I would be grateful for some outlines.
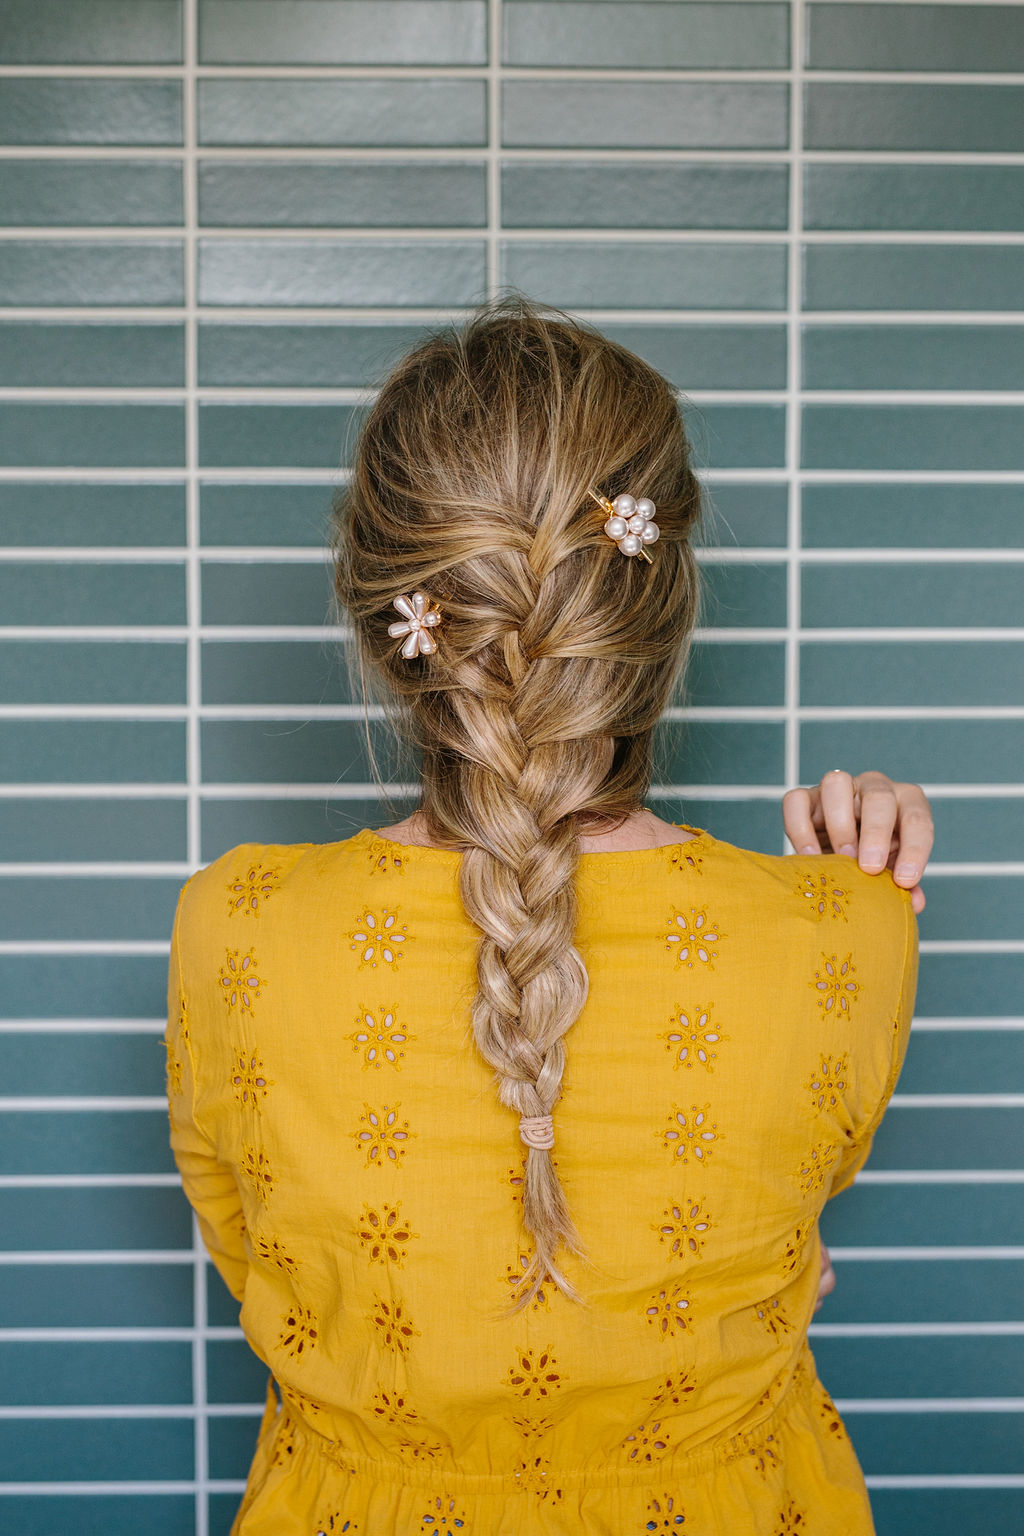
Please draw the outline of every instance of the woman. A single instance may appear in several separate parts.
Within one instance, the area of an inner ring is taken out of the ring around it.
[[[819,848],[817,829],[855,850],[851,781],[838,774],[786,805],[796,860],[751,854],[644,810],[654,726],[670,698],[695,620],[697,491],[672,387],[638,358],[570,320],[516,302],[486,309],[464,333],[427,341],[388,380],[366,425],[339,524],[338,595],[353,619],[365,679],[400,703],[422,753],[423,804],[408,821],[335,844],[236,848],[188,883],[174,931],[168,1042],[172,1144],[213,1260],[242,1307],[242,1327],[274,1378],[237,1534],[463,1532],[470,1536],[665,1531],[859,1536],[873,1529],[862,1477],[844,1428],[816,1377],[805,1334],[824,1279],[816,1222],[825,1200],[855,1177],[894,1086],[909,1033],[917,948],[911,892]],[[884,866],[899,801],[880,775],[863,786],[864,842]],[[901,786],[906,825],[927,819],[922,796]],[[918,870],[931,842],[927,826],[903,838]]]

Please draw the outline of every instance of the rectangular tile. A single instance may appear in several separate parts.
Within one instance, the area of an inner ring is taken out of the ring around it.
[[[182,86],[179,80],[158,79],[43,77],[14,77],[0,80],[0,143],[11,145],[177,145],[183,142]]]
[[[812,1346],[820,1375],[834,1394],[849,1398],[941,1398],[953,1395],[964,1397],[1003,1397],[1024,1395],[1024,1341],[1019,1338],[961,1337],[944,1338],[939,1349],[935,1338],[828,1338],[814,1338]],[[828,1302],[820,1317],[825,1321],[829,1310]],[[847,1266],[841,1266],[839,1273],[845,1279]]]
[[[992,1242],[992,1233],[999,1233],[998,1242],[1014,1246],[1024,1242],[1024,1204],[1019,1197],[1019,1185],[932,1183],[879,1185],[859,1182],[827,1206],[823,1219],[831,1244],[850,1247],[887,1246],[897,1233],[900,1246],[983,1246]],[[998,1035],[974,1031],[953,1037],[954,1049],[965,1048],[952,1064],[954,1071],[962,1064],[970,1075],[977,1046],[984,1050]],[[938,1048],[947,1035],[914,1032],[899,1092],[912,1091],[907,1079],[911,1061],[933,1040]],[[1017,1033],[1000,1032],[1019,1044]],[[913,1078],[914,1091],[924,1091]],[[980,1080],[968,1075],[967,1083]]]
[[[803,543],[810,548],[872,547],[941,548],[1019,548],[1024,546],[1024,519],[1021,515],[1021,491],[1017,485],[941,483],[889,484],[853,484],[837,482],[804,486],[802,494]]]
[[[240,1306],[238,1301],[231,1295],[213,1264],[207,1260],[206,1267],[207,1307],[208,1323],[210,1327],[238,1327],[240,1318]]]
[[[786,408],[782,405],[760,405],[709,403],[701,406],[684,408],[687,431],[696,464],[700,467],[711,465],[716,468],[768,468],[784,466],[786,454]]]
[[[1019,1168],[1024,1150],[1024,1115],[1017,1109],[1002,1108],[938,1110],[903,1104],[891,1108],[879,1131],[872,1157],[872,1168],[965,1169]],[[1024,1304],[1019,1298],[1015,1305],[1018,1309]],[[917,1304],[922,1305],[923,1297],[917,1297]],[[1016,1317],[1018,1311],[1004,1314]]]
[[[184,301],[182,244],[176,239],[124,240],[11,240],[0,243],[0,306],[76,306],[181,305]]]
[[[785,307],[786,277],[786,251],[782,246],[739,243],[618,242],[592,239],[585,243],[531,240],[503,242],[503,280],[551,304],[578,308],[615,307],[634,309],[731,309],[776,310]]]
[[[365,733],[362,721],[307,721],[297,730],[294,721],[253,720],[203,721],[201,736],[205,783],[369,783],[373,779],[366,752]],[[385,731],[378,726],[373,733],[382,773],[388,778],[396,756]]]
[[[781,817],[777,804],[764,800],[679,798],[656,793],[649,802],[658,815],[677,824],[684,824],[708,830],[720,841],[726,841],[740,847],[776,854],[782,851]]]
[[[221,1493],[211,1492],[208,1497],[209,1528],[210,1536],[230,1536],[230,1531],[238,1512],[241,1497],[236,1493]],[[185,1536],[191,1536],[191,1529]]]
[[[199,240],[199,302],[210,305],[349,306],[378,304],[390,306],[459,305],[475,301],[484,287],[484,246],[478,241],[405,240],[267,239],[228,238]]]
[[[915,1011],[919,1017],[974,1017],[1015,1018],[1020,1016],[1020,999],[1024,992],[1024,964],[1019,954],[997,953],[930,955],[923,956]]]
[[[1018,311],[1024,286],[1024,247],[971,245],[830,245],[823,243],[805,248],[804,307],[809,310]]]
[[[1024,566],[1019,564],[973,563],[969,566],[946,565],[883,564],[817,564],[804,569],[802,581],[802,623],[806,628],[841,626],[860,627],[872,626],[901,627],[909,625],[970,628],[1020,625],[1024,614]]]
[[[236,1404],[261,1401],[266,1391],[267,1367],[253,1352],[245,1341],[223,1340],[209,1340],[206,1345],[207,1383],[207,1402],[219,1404]]]
[[[217,1479],[237,1479],[246,1477],[254,1452],[259,1424],[259,1419],[251,1415],[237,1416],[218,1416],[209,1420],[209,1461],[210,1477]]]
[[[950,152],[1016,152],[1024,148],[1024,87],[1018,86],[808,82],[805,99],[805,146],[817,150],[866,150]]]
[[[1024,469],[1024,407],[1000,405],[865,405],[819,406],[805,404],[802,414],[802,462],[804,467],[825,469],[946,470],[1014,471]]]
[[[328,538],[331,496],[331,486],[272,484],[204,483],[200,487],[200,522],[202,543],[207,546],[322,546]]]
[[[0,225],[22,226],[101,225],[127,226],[180,224],[183,219],[182,167],[171,161],[61,160],[51,159],[0,161]]]
[[[466,226],[484,227],[486,223],[486,171],[483,164],[450,162],[305,164],[291,160],[286,164],[265,161],[221,162],[200,161],[198,182],[199,222],[203,226],[412,227],[436,228]]]
[[[954,1472],[963,1474],[1014,1473],[1019,1465],[1019,1448],[1024,1426],[1021,1413],[929,1413],[911,1416],[904,1413],[882,1414],[847,1414],[846,1424],[866,1475],[934,1474]]]
[[[54,876],[31,876],[27,874],[0,878],[0,926],[7,940],[108,940],[115,941],[162,940],[169,937],[177,898],[183,881],[176,877]]]
[[[6,481],[0,488],[0,546],[154,546],[180,544],[185,540],[185,487],[172,484],[142,485],[32,481],[28,482]]]
[[[105,1187],[73,1186],[67,1188],[37,1187],[0,1189],[0,1251],[132,1250],[192,1249],[190,1209],[179,1187]]]
[[[729,548],[743,546],[783,548],[787,542],[788,492],[786,486],[774,483],[715,484],[713,474],[704,485],[702,526],[697,540],[713,547]]]
[[[933,1488],[874,1488],[871,1493],[871,1503],[878,1536],[961,1536],[973,1520],[979,1522],[982,1530],[1010,1530],[1020,1511],[1020,1494],[1018,1488],[940,1486]]]
[[[153,387],[184,385],[184,330],[180,325],[160,324],[61,323],[39,322],[0,322],[0,387],[28,386]]]
[[[74,1341],[46,1342],[0,1342],[0,1402],[19,1407],[113,1404],[190,1404],[192,1400],[191,1344],[187,1342],[124,1340],[115,1342]]]
[[[426,327],[390,322],[373,324],[312,322],[284,323],[269,320],[253,322],[209,322],[199,325],[199,383],[209,385],[327,386],[344,387],[374,384],[381,380],[407,351],[427,337]]]
[[[1013,720],[972,720],[969,725],[956,720],[877,720],[805,722],[801,725],[801,783],[815,783],[835,762],[882,763],[891,777],[914,782],[942,783],[1010,784],[1017,783],[1024,746],[1024,724]]]
[[[4,1506],[17,1522],[18,1536],[52,1536],[53,1532],[74,1529],[76,1536],[103,1536],[117,1530],[120,1522],[128,1522],[130,1529],[146,1532],[146,1536],[193,1536],[195,1525],[195,1495],[191,1491],[180,1494],[69,1494],[6,1496]],[[221,1495],[222,1500],[232,1499],[237,1507],[239,1497]],[[210,1536],[228,1536],[227,1527],[222,1531]]]
[[[804,167],[804,226],[809,229],[864,230],[916,230],[1017,231],[1024,229],[1024,167],[1011,165],[871,164],[840,164],[833,161]]]
[[[775,323],[751,324],[660,322],[656,324],[607,324],[600,327],[605,335],[646,360],[678,388],[687,391],[741,389],[785,389],[787,376],[786,363],[787,334],[784,327]]]
[[[6,862],[83,862],[182,861],[187,857],[186,808],[184,800],[132,798],[121,799],[75,797],[66,799],[0,797],[0,842]]]
[[[690,707],[782,705],[785,698],[785,648],[783,644],[701,643],[693,647],[686,673],[683,696]]]
[[[969,876],[947,876],[929,883],[927,908],[918,921],[922,940],[1020,941],[1022,925],[1021,917],[1024,912],[1024,878],[1005,874],[991,877]],[[1008,1080],[1003,1086],[1009,1090]]]
[[[175,1171],[168,1140],[166,1107],[151,1111],[34,1111],[7,1115],[0,1127],[0,1151],[5,1171],[11,1174],[163,1173]],[[152,1272],[149,1284],[151,1290],[158,1276]],[[184,1274],[188,1277],[188,1266],[182,1266]]]
[[[313,64],[479,65],[486,62],[486,6],[483,0],[199,0],[199,52],[201,64]]]
[[[335,470],[354,438],[362,412],[352,405],[278,404],[226,404],[202,401],[199,406],[199,458],[203,468],[304,467]]]
[[[805,389],[954,390],[1016,390],[1024,377],[1024,325],[893,325],[808,325],[803,328],[803,385]]]
[[[16,467],[154,467],[182,465],[185,452],[184,407],[178,404],[134,403],[66,403],[5,401],[0,407],[0,464]]]
[[[246,841],[293,843],[343,841],[364,827],[383,827],[402,819],[414,809],[412,801],[394,802],[389,808],[376,799],[333,799],[329,803],[321,799],[278,799],[262,800],[233,796],[229,799],[205,799],[201,805],[201,858],[211,861],[230,848]]]
[[[595,89],[593,81],[509,79],[502,86],[501,142],[505,146],[519,148],[575,147],[590,150],[630,148],[671,149],[784,149],[789,142],[788,86],[768,82],[721,83],[672,81],[643,82],[616,81],[613,91]]]
[[[683,727],[659,727],[659,757],[665,781],[676,784],[754,784],[781,783],[784,775],[784,729],[780,724],[709,722],[689,722]]]
[[[502,60],[508,65],[575,66],[625,68],[786,68],[789,58],[789,6],[781,3],[669,3],[615,2],[585,3],[581,0],[504,0]]]
[[[888,1259],[867,1261],[842,1261],[842,1281],[827,1303],[830,1323],[927,1322],[1013,1322],[1021,1318],[1020,1282],[1024,1275],[1021,1260],[988,1259],[910,1260]],[[828,1213],[822,1221],[827,1239],[829,1217]],[[883,1128],[896,1112],[890,1111]]]
[[[252,79],[199,79],[197,86],[199,144],[206,146],[234,145],[312,147],[479,147],[487,144],[486,85],[482,80],[451,77],[437,79],[421,78],[323,80]]]
[[[802,643],[800,658],[800,702],[809,705],[884,707],[902,704],[918,707],[964,707],[1017,704],[1024,694],[1024,642],[920,642]]]
[[[932,808],[936,831],[936,845],[945,860],[1024,861],[1024,799],[944,798],[940,795],[932,797]]]
[[[184,566],[176,563],[113,562],[106,564],[98,560],[63,564],[57,561],[0,561],[0,606],[6,624],[119,625],[185,624],[186,619]]]
[[[193,1424],[189,1419],[137,1418],[91,1418],[0,1420],[0,1462],[12,1482],[82,1482],[191,1480],[194,1471]],[[124,1519],[128,1512],[118,1499],[117,1517]],[[139,1506],[144,1511],[147,1506],[140,1499]]]
[[[183,783],[185,778],[185,725],[179,721],[75,720],[56,721],[52,720],[0,720],[0,782],[9,783]]]
[[[781,164],[626,162],[574,161],[566,164],[517,160],[504,164],[501,174],[502,223],[506,228],[786,229],[788,220],[788,168]]]
[[[899,1087],[901,1093],[932,1093],[937,1092],[992,1093],[1024,1091],[1024,1035],[1014,1030],[979,1030],[965,1031],[918,1031],[914,1033]],[[944,894],[947,881],[944,877],[929,882],[927,911],[949,903]],[[961,899],[963,888],[961,881],[953,879],[948,882],[954,889],[956,899]],[[997,902],[1004,882],[999,878],[992,880],[992,889]],[[971,1200],[979,1198],[979,1190],[971,1191]]]
[[[193,1282],[190,1264],[91,1263],[76,1264],[29,1263],[7,1266],[5,1281],[5,1326],[23,1328],[44,1328],[58,1319],[63,1327],[192,1327],[193,1318]]]
[[[175,64],[182,59],[182,29],[181,0],[79,0],[70,8],[59,0],[5,0],[4,60],[9,64],[51,64],[58,63]]]
[[[26,641],[0,641],[0,702],[21,704],[66,702],[71,704],[110,703],[184,704],[186,700],[186,642]],[[46,604],[52,595],[51,583],[45,578],[35,590],[35,603]],[[4,587],[4,567],[0,564],[0,592]],[[163,589],[157,585],[153,595],[163,595]]]
[[[700,623],[708,629],[746,627],[784,627],[787,620],[787,572],[784,564],[715,564],[710,555],[701,568],[702,589]]]
[[[88,954],[84,955],[7,955],[0,955],[0,977],[2,981],[3,1018],[80,1020],[125,1018],[162,1020],[166,1016],[167,962],[163,955]],[[19,1171],[31,1171],[32,1148],[28,1149],[28,1165]]]
[[[271,641],[203,642],[201,662],[203,704],[327,704],[352,702],[352,690],[341,646],[316,641]],[[307,593],[297,593],[299,602],[309,601]]]
[[[807,63],[813,69],[1000,72],[1024,68],[1024,19],[1018,5],[954,4],[849,4],[819,3],[808,6]]]

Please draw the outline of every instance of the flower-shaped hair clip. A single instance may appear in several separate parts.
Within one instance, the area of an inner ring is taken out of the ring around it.
[[[438,647],[429,630],[441,623],[440,610],[430,606],[431,601],[424,593],[416,591],[410,596],[400,595],[393,600],[393,605],[403,616],[403,621],[390,624],[387,633],[394,638],[406,636],[400,652],[405,659],[413,659],[419,654],[433,654]]]
[[[655,504],[648,498],[637,499],[627,494],[619,494],[612,503],[591,488],[589,493],[608,515],[604,528],[605,534],[615,542],[622,553],[631,557],[640,554],[649,563],[653,563],[645,546],[655,543],[659,537]]]

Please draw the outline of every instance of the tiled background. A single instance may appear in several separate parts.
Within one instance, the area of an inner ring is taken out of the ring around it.
[[[780,851],[780,791],[839,763],[926,781],[940,832],[925,918],[920,1008],[907,1070],[869,1170],[827,1220],[841,1281],[814,1333],[817,1356],[861,1450],[883,1536],[1024,1530],[1024,1083],[1021,1079],[1024,707],[1024,5],[345,0],[3,0],[0,16],[0,950],[0,1249],[0,1525],[23,1536],[226,1533],[250,1454],[263,1379],[239,1338],[236,1311],[203,1261],[167,1153],[160,1038],[171,907],[186,873],[240,839],[338,839],[379,814],[328,615],[324,517],[351,420],[369,386],[425,323],[451,315],[507,282],[587,315],[649,357],[690,393],[692,424],[717,509],[704,560],[709,589],[685,741],[665,741],[658,804],[733,839]]]

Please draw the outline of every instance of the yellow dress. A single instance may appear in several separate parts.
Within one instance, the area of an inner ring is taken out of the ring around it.
[[[394,844],[366,830],[337,845],[239,846],[193,877],[180,900],[172,950],[167,1044],[172,1146],[212,1258],[241,1307],[244,1334],[276,1379],[234,1536],[451,1536],[624,1536],[679,1531],[682,1536],[861,1536],[873,1530],[863,1479],[847,1434],[816,1374],[806,1339],[819,1277],[817,1219],[826,1199],[850,1182],[866,1157],[907,1047],[916,970],[916,928],[908,895],[842,857],[780,858],[746,852],[707,835],[667,848],[582,855],[578,945],[590,972],[589,1002],[567,1037],[568,1063],[556,1116],[556,1165],[589,1257],[567,1262],[585,1308],[552,1290],[511,1321],[504,1311],[529,1251],[520,1222],[524,1148],[470,1035],[477,933],[458,900],[458,853]]]

